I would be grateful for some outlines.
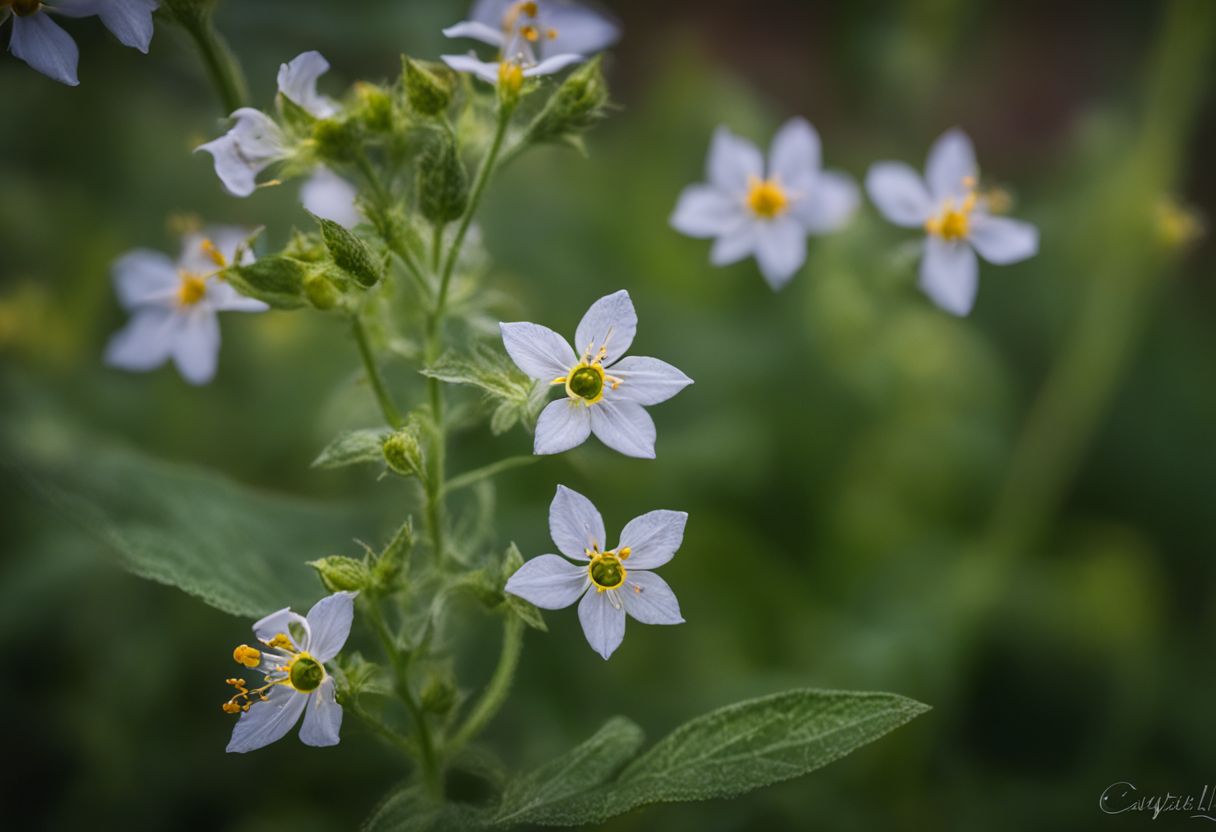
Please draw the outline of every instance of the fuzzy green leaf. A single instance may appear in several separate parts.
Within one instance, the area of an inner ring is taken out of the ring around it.
[[[382,429],[360,429],[342,432],[324,449],[312,463],[312,467],[323,468],[335,468],[369,462],[384,462],[383,442],[391,433]]]

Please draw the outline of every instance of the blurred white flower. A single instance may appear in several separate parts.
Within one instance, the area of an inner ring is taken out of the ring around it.
[[[500,323],[504,344],[513,361],[533,379],[564,387],[566,397],[551,402],[541,413],[535,429],[534,448],[535,454],[556,454],[583,443],[592,432],[607,446],[628,456],[654,458],[655,426],[644,407],[665,401],[693,382],[682,371],[660,360],[647,357],[622,357],[632,343],[637,327],[637,316],[627,291],[623,290],[595,301],[579,323],[574,340],[583,350],[578,356],[561,335],[543,326],[527,322]]]
[[[841,172],[822,170],[820,138],[806,119],[796,118],[787,121],[772,140],[767,166],[756,145],[720,126],[713,137],[707,163],[707,183],[688,186],[682,193],[670,221],[673,228],[692,237],[716,239],[710,257],[712,265],[725,266],[754,254],[764,277],[775,291],[783,287],[806,262],[806,235],[833,232],[847,224],[859,201],[858,188],[851,178]]]
[[[48,77],[70,86],[78,85],[77,70],[79,51],[72,37],[50,18],[52,13],[70,17],[98,16],[106,27],[125,45],[147,53],[153,33],[152,15],[158,5],[158,0],[53,0],[45,3],[38,0],[0,0],[0,24],[12,16],[9,49],[13,55]]]
[[[505,80],[518,85],[525,78],[555,73],[608,47],[619,38],[620,30],[616,23],[600,12],[574,3],[553,1],[479,0],[474,5],[469,19],[443,30],[447,37],[473,39],[498,48],[498,61],[485,62],[469,55],[443,55],[443,60],[453,69],[471,73],[493,85]]]
[[[551,504],[549,517],[551,536],[559,551],[575,564],[549,553],[526,562],[507,580],[506,591],[547,610],[566,608],[581,598],[578,613],[587,641],[606,660],[624,640],[626,614],[643,623],[668,625],[684,623],[675,595],[664,580],[650,571],[670,561],[681,545],[688,514],[684,512],[656,510],[633,519],[623,528],[617,548],[606,550],[606,533],[601,514],[586,497],[560,485]]]
[[[234,196],[247,197],[257,188],[257,175],[275,162],[290,158],[295,152],[292,141],[284,130],[271,118],[259,110],[246,107],[234,111],[230,116],[236,122],[227,133],[195,149],[213,155],[216,173],[227,191]],[[329,64],[319,52],[309,51],[280,66],[277,80],[279,93],[316,118],[327,118],[338,112],[334,101],[316,91],[317,79],[329,69]]]
[[[978,170],[974,149],[968,136],[959,129],[948,130],[930,148],[924,179],[906,163],[887,161],[872,164],[866,178],[866,188],[871,200],[891,223],[904,227],[920,227],[927,231],[920,268],[920,287],[940,308],[956,315],[966,315],[972,309],[977,291],[978,271],[976,252],[988,262],[1000,265],[1015,263],[1035,255],[1038,249],[1038,229],[1030,223],[991,215],[986,199],[977,192]]]
[[[318,601],[304,618],[286,607],[254,623],[253,629],[262,648],[240,645],[233,652],[234,660],[245,667],[256,670],[264,676],[262,686],[250,688],[244,679],[231,678],[226,681],[237,691],[222,707],[226,713],[241,714],[225,751],[242,753],[261,748],[280,739],[305,715],[299,736],[302,742],[311,746],[330,746],[338,744],[343,711],[335,698],[334,681],[323,666],[338,654],[348,638],[353,619],[355,592],[339,592]]]
[[[362,220],[356,204],[357,190],[351,183],[324,166],[319,166],[300,188],[300,199],[304,208],[314,215],[334,221],[347,228],[352,228]]]
[[[191,384],[205,384],[214,376],[221,341],[217,313],[221,311],[261,312],[269,308],[263,302],[242,296],[218,274],[232,264],[249,231],[239,228],[217,228],[205,233],[187,235],[179,262],[175,263],[163,253],[141,249],[127,253],[112,265],[112,274],[120,304],[132,313],[129,323],[110,339],[104,356],[107,365],[138,372],[153,370],[172,358],[182,376]],[[252,262],[253,255],[245,247],[240,258],[242,263]]]

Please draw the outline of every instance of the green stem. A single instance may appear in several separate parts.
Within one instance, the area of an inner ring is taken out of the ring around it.
[[[522,455],[511,457],[477,468],[456,476],[447,482],[445,491],[446,495],[469,486],[507,470],[532,464],[541,458],[535,455]]]
[[[210,14],[199,14],[190,17],[176,16],[193,40],[199,52],[208,75],[221,99],[227,113],[232,113],[247,103],[248,95],[244,77],[236,58],[214,29]]]
[[[523,622],[518,616],[507,612],[504,622],[503,641],[498,664],[481,698],[472,709],[463,725],[455,733],[444,751],[449,757],[481,732],[502,706],[509,691],[519,659],[522,646]]]
[[[390,396],[384,383],[369,344],[364,325],[360,317],[356,316],[352,319],[352,329],[369,382],[374,392],[386,422],[395,429],[401,428],[404,424],[404,420]]]
[[[345,703],[353,714],[379,737],[388,744],[403,752],[412,758],[417,758],[418,750],[408,738],[398,735],[375,716],[362,707],[356,696],[353,701]]]

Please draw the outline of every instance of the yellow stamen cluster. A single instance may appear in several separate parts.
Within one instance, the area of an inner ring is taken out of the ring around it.
[[[228,264],[227,258],[210,239],[203,239],[201,243],[202,252],[220,269],[226,268]]]
[[[234,661],[246,667],[253,668],[259,666],[261,659],[261,652],[258,650],[247,645],[243,644],[234,649],[233,654]]]
[[[177,293],[178,304],[183,307],[191,307],[200,302],[206,294],[206,277],[183,270],[180,274],[180,282]]]
[[[565,375],[555,378],[550,384],[555,385],[561,384],[565,386],[567,395],[574,402],[589,405],[599,402],[603,397],[605,389],[615,390],[623,383],[621,379],[607,374],[601,364],[607,355],[607,348],[603,347],[591,358],[594,345],[589,345],[584,354],[584,358]]]
[[[263,670],[262,673],[275,672],[274,679],[268,676],[265,684],[260,687],[251,689],[243,678],[229,678],[225,682],[237,691],[221,706],[224,713],[237,714],[247,711],[252,704],[267,700],[269,691],[276,685],[287,684],[299,692],[308,693],[316,689],[325,678],[325,672],[321,664],[306,652],[300,651],[286,633],[278,633],[271,639],[262,641],[266,648],[280,650],[291,656],[269,654],[275,658],[286,660],[285,664],[278,664]],[[242,643],[234,649],[232,655],[235,662],[247,668],[257,668],[262,665],[265,654],[260,650]]]
[[[499,65],[498,77],[500,91],[513,94],[518,93],[522,87],[523,81],[523,69],[519,64],[513,61],[502,61]]]
[[[930,234],[939,236],[946,241],[951,242],[967,238],[970,228],[970,215],[978,203],[978,195],[975,189],[976,183],[974,177],[966,177],[963,182],[968,190],[966,195],[957,206],[953,199],[946,200],[940,213],[925,222],[925,230]]]
[[[632,550],[628,547],[602,552],[597,547],[590,549],[586,549],[585,554],[589,557],[588,570],[589,576],[597,592],[604,592],[608,590],[618,588],[624,584],[627,574],[622,562],[630,556]]]
[[[235,714],[247,711],[254,702],[261,701],[266,701],[268,697],[266,691],[272,687],[274,683],[268,684],[256,689],[249,689],[245,680],[240,678],[230,678],[225,681],[237,691],[229,700],[222,705],[223,712],[230,714]]]
[[[789,206],[789,198],[787,194],[775,179],[763,180],[753,176],[749,181],[749,189],[746,198],[747,207],[757,216],[763,219],[773,219],[786,212]]]

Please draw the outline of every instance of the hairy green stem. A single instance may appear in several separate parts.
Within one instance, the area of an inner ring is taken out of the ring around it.
[[[370,346],[364,325],[360,317],[356,316],[352,320],[352,329],[367,376],[386,422],[395,429],[401,428],[404,424],[404,420],[388,392],[381,375]]]
[[[531,464],[537,461],[541,458],[534,455],[521,455],[497,461],[456,476],[447,482],[444,493],[450,493],[469,486],[507,470]]]
[[[474,706],[465,721],[452,737],[444,751],[450,757],[482,731],[502,706],[510,689],[522,649],[523,623],[518,616],[507,612],[504,619],[503,639],[499,662],[481,698]]]
[[[195,43],[209,78],[220,97],[226,112],[230,114],[246,105],[248,97],[246,84],[238,61],[214,29],[210,14],[175,15]]]

